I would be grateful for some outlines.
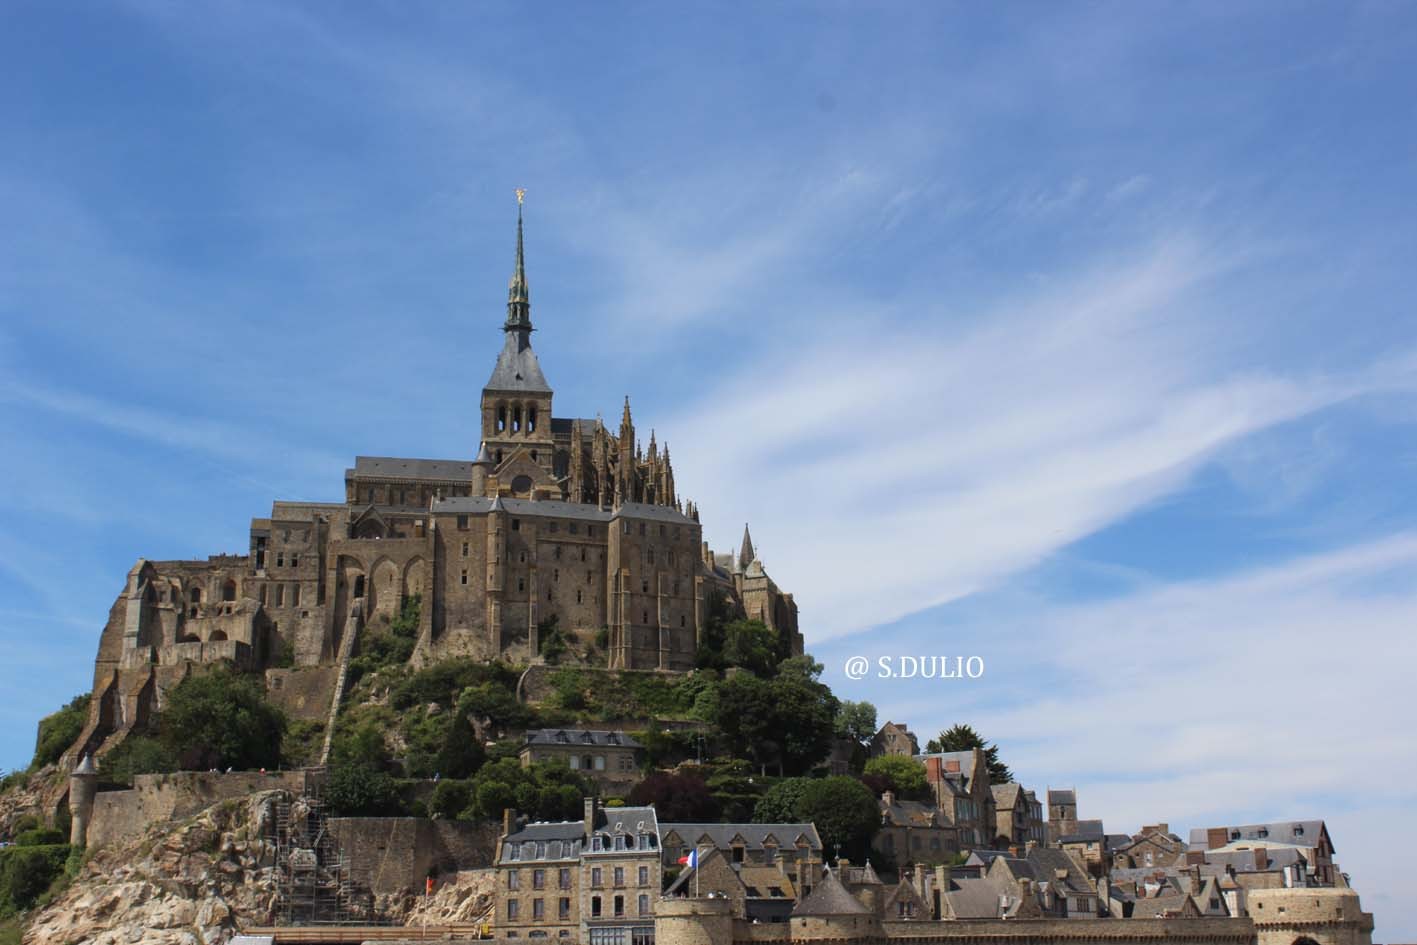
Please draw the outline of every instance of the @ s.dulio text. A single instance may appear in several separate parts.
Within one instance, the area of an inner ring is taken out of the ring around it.
[[[982,678],[985,672],[985,662],[982,656],[894,655],[881,655],[873,659],[865,656],[851,656],[844,661],[844,673],[849,680],[860,680],[868,678],[891,679],[936,679],[945,680]]]

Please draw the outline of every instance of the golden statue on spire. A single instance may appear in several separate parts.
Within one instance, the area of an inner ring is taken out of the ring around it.
[[[524,188],[516,188],[515,191],[519,206],[523,204],[524,196],[526,192]]]

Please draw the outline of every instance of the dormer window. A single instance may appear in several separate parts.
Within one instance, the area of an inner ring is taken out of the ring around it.
[[[1300,837],[1304,836],[1304,829],[1303,825],[1299,824],[1295,824],[1293,828],[1293,836]]]

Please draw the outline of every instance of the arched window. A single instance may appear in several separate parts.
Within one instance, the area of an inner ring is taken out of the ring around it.
[[[354,580],[353,595],[356,598],[363,598],[365,595],[365,580],[363,575],[357,575]]]
[[[222,592],[223,596],[223,601],[235,601],[237,588],[234,580],[229,579],[224,583]]]
[[[512,432],[520,432],[522,425],[522,410],[520,405],[514,405],[512,409],[511,422],[511,428]]]
[[[189,602],[195,604],[200,604],[201,600],[201,588],[194,586],[189,589]]]
[[[527,420],[527,432],[531,433],[535,432],[537,419],[537,411],[535,406],[528,407]],[[535,459],[534,453],[532,458]]]
[[[507,408],[505,404],[499,404],[496,409],[496,415],[495,428],[497,432],[505,432],[507,425]]]
[[[227,640],[227,634],[219,629],[213,631],[208,638],[208,642],[222,642]]]

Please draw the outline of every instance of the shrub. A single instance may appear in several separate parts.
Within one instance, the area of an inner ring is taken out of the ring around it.
[[[12,845],[19,847],[61,845],[66,843],[66,836],[57,829],[42,827],[36,827],[24,831],[16,835]]]
[[[910,757],[901,755],[885,755],[869,759],[864,766],[864,775],[882,776],[889,783],[889,789],[895,792],[902,800],[926,800],[930,797],[923,764]]]
[[[0,917],[7,917],[30,908],[64,872],[70,849],[65,843],[41,846],[17,846],[0,850]]]
[[[58,761],[61,755],[77,740],[87,721],[90,698],[89,693],[77,696],[61,709],[43,718],[39,723],[35,752],[30,766],[33,770]]]
[[[468,782],[454,779],[446,779],[440,781],[435,787],[428,804],[430,812],[443,817],[452,818],[456,817],[469,807],[472,801],[472,791]]]
[[[104,783],[131,787],[136,774],[164,773],[179,770],[178,758],[163,742],[154,737],[142,735],[129,735],[111,751],[105,755],[99,769],[101,779]]]
[[[334,813],[345,816],[393,816],[402,812],[398,783],[386,772],[368,764],[345,762],[332,766],[324,791],[324,799]]]
[[[283,712],[266,699],[262,684],[257,677],[219,668],[184,680],[169,693],[166,707],[158,718],[161,740],[186,769],[228,768],[249,769],[279,766],[281,747],[287,724]]]
[[[702,779],[688,774],[671,774],[663,772],[652,772],[631,790],[628,799],[630,804],[638,806],[654,805],[657,816],[667,822],[715,822],[719,816],[719,805]]]

